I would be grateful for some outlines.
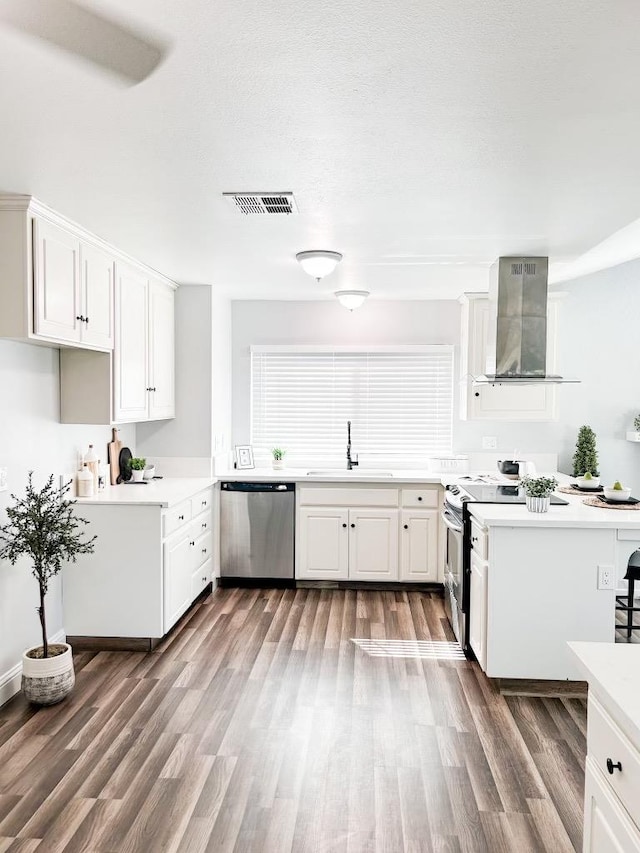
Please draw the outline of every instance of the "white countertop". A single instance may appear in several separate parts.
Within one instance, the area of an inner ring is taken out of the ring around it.
[[[442,484],[444,475],[431,473],[424,470],[395,470],[387,469],[393,476],[382,476],[379,471],[356,468],[351,471],[345,469],[335,473],[316,475],[309,475],[307,471],[312,469],[285,469],[278,471],[269,468],[240,470],[235,469],[225,473],[220,473],[216,475],[219,481],[262,482],[330,483],[371,483],[391,485],[401,483],[411,483]],[[451,482],[453,476],[449,475],[445,482]]]
[[[497,526],[573,528],[597,528],[640,529],[640,511],[596,508],[584,504],[582,495],[571,495],[558,493],[559,497],[568,501],[568,505],[551,505],[547,513],[528,512],[525,505],[468,503],[468,510],[483,525],[488,527]]]
[[[579,665],[599,701],[637,747],[640,747],[640,648],[639,644],[570,642],[569,647],[578,660]]]
[[[73,498],[79,504],[112,505],[156,505],[166,508],[185,500],[217,482],[216,478],[205,477],[201,478],[166,478],[154,480],[142,485],[124,484],[107,487],[95,496],[88,498]]]

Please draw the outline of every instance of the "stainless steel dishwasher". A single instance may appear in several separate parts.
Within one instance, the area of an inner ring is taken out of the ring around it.
[[[251,581],[288,581],[293,584],[294,566],[295,483],[266,483],[225,481],[221,483],[220,517],[221,521],[221,560],[220,569],[222,585],[246,584]]]

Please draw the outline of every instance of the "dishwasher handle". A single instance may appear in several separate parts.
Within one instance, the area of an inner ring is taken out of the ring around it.
[[[272,492],[295,492],[295,483],[248,482],[226,481],[221,483],[221,490],[227,491],[253,493]]]

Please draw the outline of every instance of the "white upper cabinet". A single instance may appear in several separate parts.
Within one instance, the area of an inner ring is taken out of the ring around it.
[[[80,278],[80,256],[81,244],[78,237],[47,221],[35,219],[33,224],[34,234],[33,258],[34,268],[34,334],[54,339],[80,343],[82,335],[81,295]]]
[[[149,385],[151,389],[149,399],[149,419],[154,420],[174,417],[175,407],[175,361],[174,357],[175,345],[175,294],[173,289],[161,282],[151,280],[149,294]]]
[[[125,264],[118,264],[116,274],[116,345],[114,353],[114,422],[132,422],[148,420],[149,397],[148,384],[148,351],[149,347],[148,310],[149,280],[146,276]]]
[[[114,356],[114,407],[113,418],[115,422],[136,422],[171,418],[175,415],[174,392],[174,289],[160,280],[151,280],[137,269],[118,262],[116,266],[116,334]]]
[[[81,266],[81,342],[103,349],[112,350],[114,345],[114,258],[99,248],[83,243],[80,250]]]
[[[512,384],[474,385],[473,378],[485,373],[489,335],[494,334],[490,321],[489,299],[486,295],[473,293],[462,296],[461,371],[461,383],[460,418],[471,420],[544,421],[556,419],[556,407],[557,387],[550,385],[528,385],[516,386]],[[547,372],[555,372],[556,337],[559,304],[557,299],[550,297],[548,304],[547,343]]]

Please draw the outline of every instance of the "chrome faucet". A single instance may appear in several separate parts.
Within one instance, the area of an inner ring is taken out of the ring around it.
[[[358,466],[359,462],[358,461],[357,454],[355,454],[355,458],[352,457],[351,448],[351,423],[350,419],[347,423],[347,428],[348,438],[346,455],[347,463],[347,469],[351,471],[354,466]]]

